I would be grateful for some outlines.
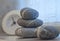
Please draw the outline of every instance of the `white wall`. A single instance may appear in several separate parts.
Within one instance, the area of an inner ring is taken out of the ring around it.
[[[35,9],[39,11],[39,17],[38,18],[43,20],[45,22],[60,22],[60,17],[59,19],[60,15],[60,0],[28,0],[27,5],[27,7],[30,7]]]

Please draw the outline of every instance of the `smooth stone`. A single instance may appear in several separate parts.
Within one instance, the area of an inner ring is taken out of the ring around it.
[[[23,38],[36,38],[37,37],[36,32],[37,32],[36,28],[25,28],[21,27],[23,28],[17,28],[15,32],[18,37]]]
[[[37,37],[43,40],[47,40],[54,39],[59,36],[59,32],[55,27],[51,26],[40,26],[42,27],[38,27],[37,32]]]
[[[17,23],[19,23],[17,24],[26,28],[36,28],[42,25],[43,23],[43,21],[38,19],[32,20],[24,20],[21,18],[19,19],[18,19]]]
[[[20,13],[22,17],[22,19],[28,20],[32,20],[37,18],[39,15],[38,11],[34,9],[26,7],[26,8],[21,9]]]

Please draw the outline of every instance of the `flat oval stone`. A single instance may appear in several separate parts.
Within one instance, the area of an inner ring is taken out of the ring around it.
[[[21,18],[19,19],[18,19],[17,23],[19,23],[17,24],[26,28],[36,28],[42,25],[43,23],[43,21],[38,19],[32,20],[24,20]]]
[[[55,30],[55,27],[51,26],[40,26],[42,27],[38,27],[37,33],[37,37],[41,38],[39,39],[47,40],[54,39],[59,36],[59,32],[56,28]]]
[[[17,28],[15,32],[17,36],[19,36],[21,38],[36,38],[37,37],[36,34],[36,28],[25,28],[21,27],[23,28]]]

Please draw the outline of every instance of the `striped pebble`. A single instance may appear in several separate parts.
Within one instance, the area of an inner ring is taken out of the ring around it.
[[[25,28],[21,27],[23,28],[17,28],[15,32],[17,36],[19,36],[21,38],[33,38],[37,37],[36,34],[36,28]]]
[[[59,32],[56,28],[55,30],[55,27],[51,26],[40,26],[42,27],[38,27],[37,33],[37,37],[41,39],[46,40],[54,39],[59,36]]]
[[[42,25],[43,23],[43,21],[38,19],[32,20],[24,20],[20,18],[21,19],[18,19],[17,23],[19,23],[17,24],[26,28],[36,28]]]

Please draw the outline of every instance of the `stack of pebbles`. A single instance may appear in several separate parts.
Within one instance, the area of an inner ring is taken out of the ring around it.
[[[18,19],[17,23],[19,23],[17,24],[21,26],[21,28],[17,28],[16,32],[15,30],[16,35],[21,37],[22,38],[33,38],[38,36],[36,35],[37,31],[36,28],[42,25],[43,23],[43,21],[39,19],[36,18],[40,15],[39,14],[38,11],[35,10],[31,8],[23,8],[20,12],[20,13],[22,17],[23,18]]]

